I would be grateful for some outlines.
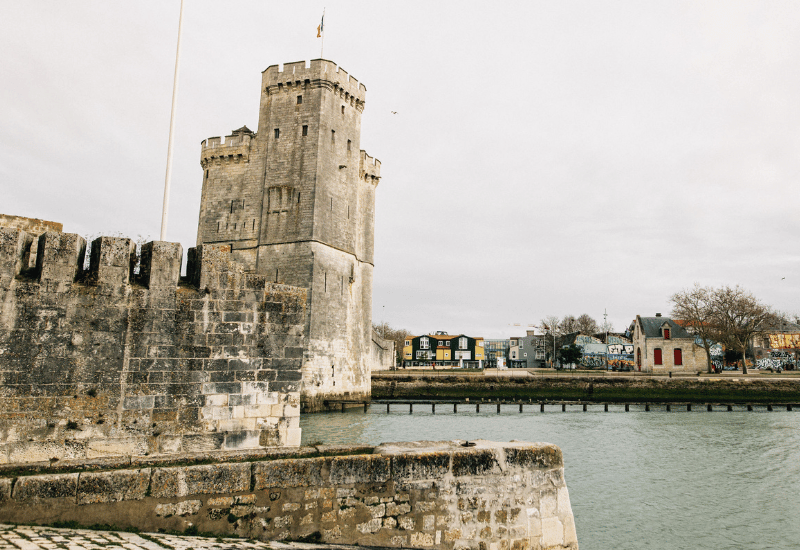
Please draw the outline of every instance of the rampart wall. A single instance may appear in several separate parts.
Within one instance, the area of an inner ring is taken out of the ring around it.
[[[76,234],[46,232],[37,239],[22,230],[0,228],[0,463],[89,458],[117,455],[143,456],[221,449],[241,449],[300,445],[299,404],[307,290],[268,282],[266,276],[243,272],[241,267],[229,261],[229,248],[204,245],[190,250],[186,279],[180,279],[182,251],[179,243],[153,242],[143,245],[140,258],[131,239],[101,237],[92,243],[89,270],[83,270],[86,242]],[[35,268],[26,269],[34,240],[38,245]]]
[[[115,471],[75,463],[73,472],[24,475],[0,472],[0,511],[1,522],[31,522],[45,524],[57,521],[77,521],[85,525],[101,523],[152,530],[194,530],[268,540],[307,540],[364,546],[490,550],[578,549],[578,543],[559,447],[540,443],[496,443],[479,441],[466,448],[462,442],[428,442],[385,444],[373,449],[354,449],[362,454],[347,454],[328,448],[299,450],[293,458],[278,454],[242,455],[239,462],[171,466],[148,458],[133,460]],[[188,462],[209,456],[182,457]]]

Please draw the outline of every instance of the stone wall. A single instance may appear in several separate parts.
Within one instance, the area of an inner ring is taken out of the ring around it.
[[[0,228],[0,463],[120,455],[166,454],[215,449],[237,449],[300,444],[299,401],[307,290],[271,283],[262,275],[243,273],[241,267],[229,261],[229,249],[203,245],[190,250],[186,280],[180,280],[182,251],[178,243],[154,242],[145,244],[138,259],[131,239],[101,237],[92,243],[89,270],[83,271],[85,241],[75,234],[48,232],[36,239],[22,230]],[[34,269],[25,269],[33,242],[39,245]]]
[[[0,521],[46,523],[75,520],[83,524],[106,523],[118,526],[182,531],[190,527],[202,532],[227,533],[265,540],[306,540],[367,546],[491,550],[578,549],[578,544],[560,449],[550,444],[513,442],[501,443],[478,441],[470,448],[459,442],[383,444],[369,454],[341,454],[331,449],[316,449],[317,453],[333,455],[285,458],[267,455],[234,463],[170,466],[145,459],[131,461],[124,469],[105,471],[76,467],[76,472],[0,477]]]

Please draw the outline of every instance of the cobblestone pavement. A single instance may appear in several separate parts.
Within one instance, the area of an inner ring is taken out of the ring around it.
[[[252,541],[241,539],[196,537],[164,534],[158,533],[140,534],[112,531],[101,531],[78,529],[66,529],[38,526],[17,526],[0,524],[0,550],[165,550],[182,550],[199,549],[222,550],[248,550],[267,549],[278,550],[323,548],[327,545],[292,544]]]

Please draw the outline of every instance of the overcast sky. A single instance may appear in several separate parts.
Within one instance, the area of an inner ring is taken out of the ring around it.
[[[601,322],[604,309],[616,329],[623,330],[635,316],[669,312],[668,296],[697,282],[706,285],[739,284],[776,309],[800,313],[800,196],[800,3],[793,1],[648,1],[400,2],[312,0],[301,2],[186,0],[168,240],[195,246],[201,184],[200,141],[246,125],[256,130],[261,72],[270,65],[321,57],[316,28],[325,7],[324,54],[368,87],[360,143],[382,162],[382,179],[377,191],[373,318],[418,333],[438,330],[495,338],[525,333],[513,324],[535,324],[545,316],[588,313]],[[106,234],[157,239],[159,234],[180,1],[33,0],[0,3],[0,75],[0,213],[62,221],[65,230],[89,237]]]

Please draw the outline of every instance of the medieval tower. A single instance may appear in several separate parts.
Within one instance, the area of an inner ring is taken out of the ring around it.
[[[380,163],[360,149],[361,116],[365,105],[365,87],[330,61],[318,60],[270,66],[262,74],[259,120],[256,134],[244,126],[223,139],[216,137],[202,141],[201,161],[203,181],[197,244],[230,245],[233,259],[271,281],[305,288],[309,290],[302,375],[302,398],[304,410],[320,410],[325,399],[362,399],[370,393],[370,363],[375,189],[380,178]]]

